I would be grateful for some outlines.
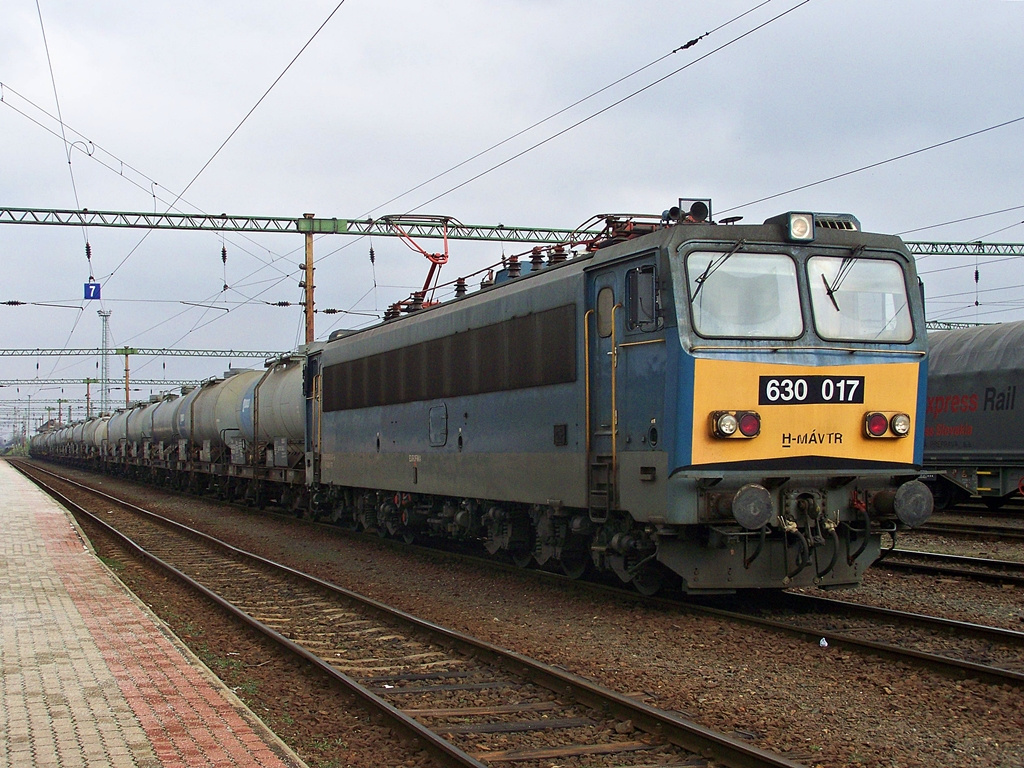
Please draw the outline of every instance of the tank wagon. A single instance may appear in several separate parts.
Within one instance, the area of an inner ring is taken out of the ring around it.
[[[403,303],[378,326],[340,334],[260,371],[214,380],[177,400],[177,453],[161,462],[107,450],[107,463],[197,490],[214,490],[227,497],[284,504],[324,519],[407,539],[432,537],[477,542],[519,564],[559,568],[574,578],[593,570],[613,574],[647,594],[670,582],[693,594],[806,585],[854,587],[879,553],[881,535],[923,522],[932,510],[932,494],[918,478],[923,460],[926,340],[921,293],[912,257],[898,237],[864,233],[854,216],[792,212],[755,225],[717,225],[707,219],[708,205],[698,201],[687,212],[674,208],[659,217],[608,217],[606,234],[569,259],[563,248],[535,249],[529,262],[513,260],[490,285],[442,304]],[[117,413],[106,424],[113,443]]]
[[[945,509],[969,497],[978,498],[991,508],[997,508],[1014,496],[1024,495],[1024,330],[1024,321],[931,333],[925,437],[925,467],[936,474],[932,484],[937,505]]]

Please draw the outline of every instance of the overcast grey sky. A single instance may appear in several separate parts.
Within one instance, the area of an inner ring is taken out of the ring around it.
[[[1024,3],[1011,0],[778,0],[630,2],[346,0],[177,2],[5,0],[0,28],[0,206],[160,212],[195,178],[176,206],[181,211],[298,217],[304,213],[345,218],[411,211],[452,216],[463,222],[572,228],[600,212],[660,212],[681,196],[711,197],[715,208],[754,222],[793,209],[852,212],[867,230],[904,233],[907,240],[1024,242],[1024,121],[994,127],[1024,117],[1020,72],[1024,71]],[[289,234],[253,236],[0,225],[1,301],[21,300],[37,305],[0,308],[0,348],[100,346],[99,308],[110,310],[113,343],[150,347],[292,349],[302,341],[301,309],[268,307],[263,301],[298,301],[302,237]],[[367,241],[333,235],[316,241],[318,307],[376,313],[423,283],[427,262],[394,238],[374,238],[375,265]],[[974,265],[974,260],[933,257],[921,261],[931,319],[993,322],[1024,319],[1024,280],[1019,259]],[[95,358],[2,358],[1,378],[96,376]],[[454,242],[443,278],[468,274],[526,247]],[[134,360],[140,378],[203,378],[223,371],[228,360]],[[653,61],[653,66],[427,185],[407,191]],[[978,135],[763,202],[753,201],[989,128]],[[81,396],[81,388],[22,387],[0,389],[0,400]],[[103,284],[103,303],[82,301],[88,236],[94,276]],[[320,315],[317,335],[370,322],[366,315]],[[463,186],[458,185],[540,143],[538,147]],[[707,32],[712,33],[687,50],[671,51]]]

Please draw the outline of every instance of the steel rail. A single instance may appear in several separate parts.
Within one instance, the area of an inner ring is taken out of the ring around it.
[[[918,624],[924,626],[939,628],[967,633],[989,640],[1004,642],[1008,641],[1024,647],[1024,632],[974,623],[897,610],[802,593],[785,593],[785,599],[796,606],[802,607],[807,606],[822,607],[832,610],[873,617],[885,617]]]
[[[704,727],[677,715],[637,701],[571,673],[417,617],[331,583],[239,548],[177,522],[163,517],[104,492],[32,465],[33,469],[53,476],[64,482],[165,524],[234,554],[275,569],[323,589],[329,590],[383,616],[439,638],[443,644],[512,672],[536,684],[573,699],[586,706],[632,722],[641,730],[657,734],[678,747],[713,759],[732,768],[806,768],[801,764]],[[333,669],[329,672],[354,691],[361,686],[351,678]],[[240,611],[246,622],[264,631],[257,620]],[[402,712],[368,691],[373,700],[379,700],[397,714]],[[267,626],[268,636],[291,643]],[[319,659],[304,650],[303,658]],[[469,760],[474,759],[451,745]],[[480,765],[474,762],[459,765]],[[435,734],[436,739],[449,743]]]
[[[1012,584],[1024,586],[1024,563],[901,549],[894,549],[885,554],[882,559],[875,562],[872,567],[913,572],[966,577],[978,581]],[[974,570],[978,568],[987,568],[991,570]]]
[[[192,589],[215,603],[234,617],[260,632],[293,654],[309,662],[361,701],[368,708],[384,715],[402,732],[424,744],[429,751],[446,765],[482,768],[487,767],[441,737],[306,649],[290,640],[144,548],[97,516],[77,504],[44,481],[28,472],[18,463],[11,462],[13,466],[64,507],[88,518],[133,553],[158,566]],[[153,513],[64,478],[59,479],[144,514],[156,517]],[[175,524],[194,535],[216,541],[200,532]],[[242,553],[224,542],[218,543],[228,549]],[[284,566],[278,566],[293,574],[302,575]],[[161,522],[175,523],[162,517]],[[37,471],[46,472],[40,468],[34,467]]]
[[[819,642],[824,638],[829,645],[837,645],[897,660],[917,662],[928,668],[958,677],[969,676],[997,685],[1008,684],[1024,687],[1024,674],[991,666],[880,642],[866,640],[844,633],[799,625],[760,617],[747,613],[698,606],[693,608],[696,612],[745,623],[749,625],[776,630],[811,641]],[[849,604],[838,600],[844,608]]]
[[[990,537],[1013,539],[1024,539],[1024,528],[1008,526],[986,525],[980,525],[965,523],[950,523],[939,521],[931,521],[913,530],[916,533],[943,534],[957,534],[977,538]]]

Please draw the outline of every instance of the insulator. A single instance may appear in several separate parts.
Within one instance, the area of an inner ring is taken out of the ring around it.
[[[226,245],[222,245],[222,250],[221,254],[223,263],[226,264],[227,256]]]
[[[375,253],[373,247],[371,246],[369,250],[369,255],[371,263],[372,264],[376,263],[375,262]]]
[[[12,306],[18,306],[25,305],[26,302],[15,300],[10,300],[3,302],[5,305]]]
[[[91,260],[91,244],[87,241],[85,245],[85,251],[87,260]]]

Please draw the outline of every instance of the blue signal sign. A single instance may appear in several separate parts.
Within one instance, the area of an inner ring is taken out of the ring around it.
[[[101,297],[101,284],[97,282],[88,282],[84,284],[84,300],[99,300]]]

